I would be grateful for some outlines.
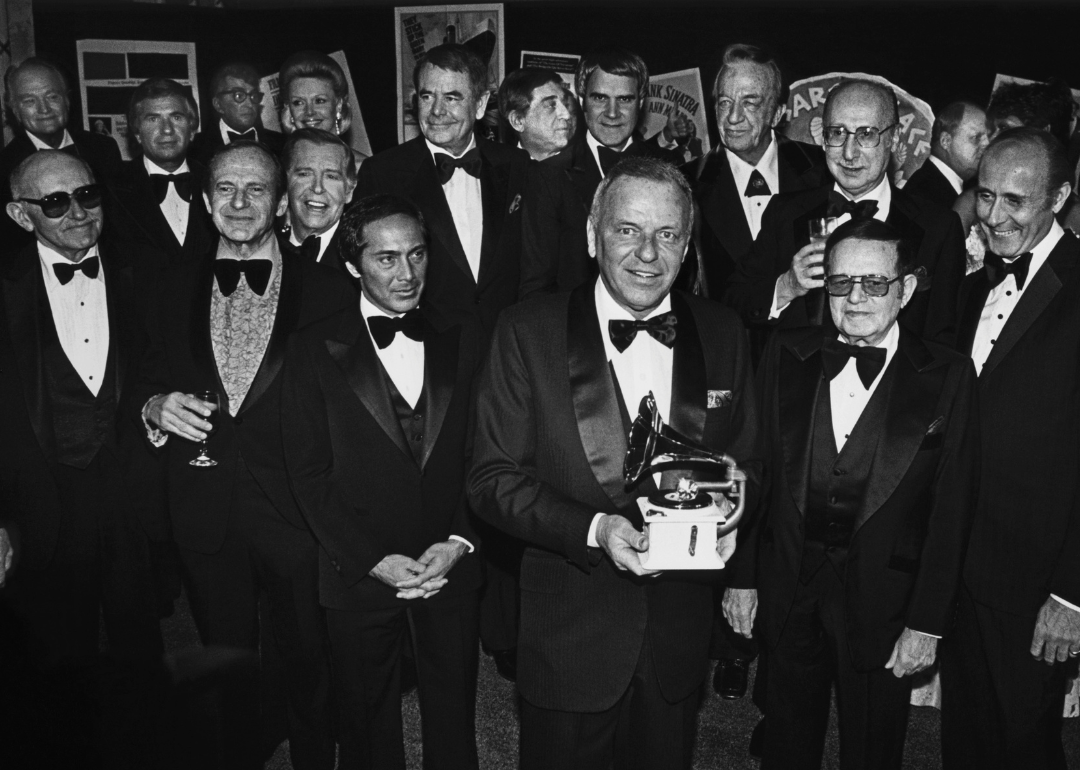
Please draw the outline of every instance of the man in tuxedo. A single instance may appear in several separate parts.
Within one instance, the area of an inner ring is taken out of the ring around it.
[[[287,220],[288,226],[288,244],[305,260],[317,262],[347,274],[340,247],[339,225],[346,206],[351,202],[356,185],[356,167],[352,151],[339,137],[320,129],[302,128],[293,132],[286,141],[282,154],[282,164],[285,170],[288,201]]]
[[[70,89],[67,78],[60,68],[45,59],[32,57],[8,69],[5,75],[6,103],[14,120],[15,136],[0,152],[0,205],[11,202],[9,179],[15,167],[36,151],[47,149],[61,150],[87,162],[99,183],[112,187],[122,174],[122,159],[117,144],[112,138],[69,126],[70,104]],[[7,217],[0,224],[0,238],[11,250],[34,243],[33,236]]]
[[[478,387],[476,441],[468,491],[476,514],[528,544],[521,567],[521,617],[517,683],[521,697],[521,768],[610,767],[689,767],[698,691],[707,672],[713,600],[707,575],[670,572],[661,576],[641,565],[649,546],[635,498],[656,488],[650,477],[639,490],[627,490],[622,477],[630,413],[651,391],[665,423],[692,439],[733,456],[749,477],[747,511],[754,510],[761,473],[750,365],[743,329],[735,314],[717,304],[670,290],[690,240],[692,201],[688,183],[672,165],[648,158],[629,158],[618,164],[598,187],[589,224],[589,241],[602,275],[597,282],[508,309],[501,318]],[[730,534],[716,545],[725,561],[735,546]]]
[[[298,503],[320,546],[320,601],[326,609],[342,724],[339,768],[396,768],[405,766],[401,705],[402,651],[409,636],[419,689],[426,768],[478,768],[475,727],[481,573],[465,492],[472,382],[486,343],[477,324],[446,326],[422,307],[428,256],[422,213],[404,199],[382,194],[361,200],[341,221],[343,256],[362,289],[359,302],[291,339],[286,358],[282,406],[287,468]]]
[[[734,44],[726,47],[713,88],[713,97],[720,142],[717,148],[699,161],[693,171],[693,183],[699,218],[695,244],[698,256],[696,267],[700,270],[703,295],[715,298],[721,297],[729,276],[750,250],[760,230],[763,212],[775,194],[819,187],[826,179],[824,153],[820,148],[792,140],[776,133],[774,128],[782,118],[784,104],[781,74],[775,59],[752,45]]]
[[[948,105],[935,118],[931,135],[931,154],[905,185],[905,192],[925,198],[945,208],[951,209],[962,192],[965,183],[976,175],[981,157],[989,142],[986,112],[973,102],[959,101]]]
[[[537,68],[521,68],[508,74],[500,85],[498,93],[499,110],[517,136],[519,145],[536,161],[543,161],[556,155],[568,145],[577,128],[577,115],[571,102],[572,96],[557,73],[553,70]]]
[[[145,343],[143,328],[145,278],[140,261],[116,249],[99,247],[103,191],[86,162],[58,150],[42,150],[27,157],[11,174],[13,200],[6,214],[34,237],[34,243],[5,257],[0,285],[0,390],[5,402],[4,437],[0,447],[0,635],[17,653],[5,656],[5,692],[0,701],[0,761],[11,767],[82,764],[98,756],[93,725],[100,715],[94,673],[98,653],[100,619],[104,621],[110,655],[115,662],[148,664],[163,651],[150,582],[150,562],[143,525],[162,524],[161,478],[147,458],[133,424],[135,382]],[[134,740],[122,721],[113,721],[104,748],[124,750]]]
[[[1068,659],[1080,652],[1080,488],[1078,482],[1080,419],[1080,243],[1053,218],[1071,192],[1071,171],[1064,146],[1047,132],[1028,127],[1002,132],[987,149],[980,164],[976,193],[978,222],[990,246],[982,269],[966,277],[961,290],[958,351],[971,355],[977,372],[982,444],[982,470],[977,509],[966,560],[956,628],[942,649],[943,753],[945,768],[1065,768],[1060,731]]]
[[[830,313],[837,332],[820,327],[782,330],[771,341],[761,369],[761,411],[767,458],[777,471],[751,536],[739,545],[724,602],[724,613],[737,631],[749,637],[755,620],[769,651],[763,768],[820,768],[833,686],[837,686],[841,766],[864,768],[900,768],[913,674],[934,664],[938,638],[946,633],[955,608],[966,540],[974,510],[978,475],[978,424],[974,373],[969,360],[941,345],[920,340],[896,321],[916,290],[912,249],[897,229],[873,219],[846,222],[830,237],[824,257]]]
[[[230,62],[217,69],[210,80],[210,90],[213,95],[212,104],[217,121],[207,126],[193,139],[191,156],[206,166],[212,156],[222,147],[236,141],[244,140],[259,141],[269,148],[275,156],[280,156],[286,137],[281,133],[264,128],[260,122],[261,107],[264,96],[260,89],[261,80],[257,70],[250,64],[243,62]]]
[[[170,267],[156,301],[142,412],[151,443],[167,454],[170,514],[192,613],[204,645],[221,645],[255,654],[260,644],[260,626],[267,631],[261,644],[274,643],[285,663],[288,692],[288,735],[293,766],[331,769],[335,761],[328,706],[328,676],[323,625],[317,594],[317,546],[291,494],[285,475],[281,430],[280,379],[287,336],[355,301],[353,291],[341,273],[281,251],[273,227],[273,215],[285,213],[280,165],[263,145],[245,140],[221,149],[210,162],[204,199],[220,237],[213,251],[202,260]],[[257,690],[254,686],[223,705],[222,746],[228,767],[262,767],[256,744],[259,728]],[[213,409],[193,394],[200,391],[216,391],[220,405],[213,425],[208,419]],[[204,440],[216,467],[195,467],[191,464]],[[266,594],[270,616],[258,618],[259,593]]]
[[[810,221],[829,217],[839,226],[852,218],[873,218],[896,227],[915,248],[914,268],[920,273],[919,287],[900,317],[901,324],[923,338],[947,337],[953,330],[957,291],[965,270],[964,236],[958,216],[896,189],[888,178],[889,160],[899,138],[899,113],[897,99],[890,88],[871,81],[847,80],[835,87],[827,97],[823,116],[826,163],[831,179],[827,184],[805,191],[777,194],[765,211],[758,236],[749,254],[740,262],[724,294],[724,301],[739,311],[752,328],[796,328],[833,323],[826,309],[822,261],[825,240],[810,240]]]
[[[205,176],[205,167],[187,156],[191,141],[198,124],[198,110],[190,91],[174,81],[164,78],[151,78],[140,84],[133,92],[128,112],[130,135],[139,150],[139,155],[124,164],[123,178],[114,189],[116,211],[110,233],[114,239],[148,244],[167,255],[170,262],[184,262],[202,258],[209,252],[213,237],[213,226],[200,194]]]

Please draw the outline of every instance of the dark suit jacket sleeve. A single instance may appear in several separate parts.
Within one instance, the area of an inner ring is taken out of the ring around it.
[[[591,570],[587,542],[589,525],[596,511],[537,478],[532,466],[538,430],[534,409],[533,389],[537,381],[549,373],[530,372],[523,359],[517,329],[505,314],[497,324],[491,349],[479,379],[474,458],[467,485],[473,508],[479,516],[501,530],[531,544],[563,556],[587,572]],[[563,437],[568,442],[577,437]]]
[[[944,232],[927,236],[939,238],[940,246],[934,262],[934,273],[931,285],[928,313],[922,330],[923,338],[947,344],[956,337],[957,307],[960,285],[966,274],[966,256],[965,235],[959,216],[950,214],[943,218],[941,227]]]
[[[763,214],[761,228],[751,250],[739,263],[735,272],[728,281],[728,286],[723,296],[723,302],[737,311],[747,325],[760,325],[767,322],[774,295],[776,280],[789,268],[793,254],[787,255],[781,254],[778,236],[782,219],[778,198],[774,196]]]
[[[462,324],[459,349],[459,367],[466,367],[469,373],[468,382],[472,389],[469,395],[469,417],[466,432],[464,468],[468,469],[471,465],[475,446],[475,429],[477,413],[476,382],[481,364],[485,338],[482,328],[477,323]],[[479,531],[475,525],[466,485],[462,483],[460,499],[456,508],[451,526],[450,534],[466,539],[476,550],[481,549],[482,543]]]
[[[951,372],[953,397],[944,431],[940,458],[933,487],[926,533],[916,579],[908,606],[906,626],[914,630],[939,636],[945,635],[952,618],[960,583],[967,542],[974,514],[979,485],[980,434],[975,371],[970,359],[954,364],[955,374]],[[924,441],[924,446],[936,440],[929,435]],[[920,452],[935,451],[922,448]]]
[[[1050,593],[1072,604],[1080,606],[1080,495],[1074,499],[1069,518],[1069,523],[1052,573]]]

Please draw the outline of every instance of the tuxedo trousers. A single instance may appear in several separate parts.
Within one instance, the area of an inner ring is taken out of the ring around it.
[[[412,600],[403,606],[363,611],[327,609],[335,683],[342,716],[339,770],[405,770],[405,757],[401,705],[401,673],[406,636],[410,640],[418,687],[424,770],[465,770],[478,768],[475,722],[478,665],[479,611],[476,591],[459,596]]]
[[[965,588],[961,589],[955,629],[942,640],[941,657],[943,767],[949,770],[968,768],[983,770],[1012,768],[1065,770],[1066,764],[1061,734],[1066,682],[1066,663],[1047,664],[1032,657],[1030,651],[1036,617],[1008,614],[975,602]]]
[[[536,707],[523,698],[520,702],[521,725],[520,770],[590,770],[613,767],[617,770],[689,769],[691,765],[696,715],[701,692],[696,691],[681,701],[672,704],[663,697],[653,660],[652,647],[647,628],[637,664],[628,689],[610,709],[594,713],[557,711]]]
[[[788,616],[777,644],[768,651],[769,667],[765,710],[766,742],[762,763],[763,770],[820,770],[828,723],[832,688],[836,685],[841,770],[897,770],[901,767],[911,691],[911,677],[896,678],[890,669],[881,668],[862,673],[854,669],[848,644],[843,571],[844,558],[827,558],[807,580],[799,582]]]
[[[318,602],[318,550],[313,536],[284,520],[240,460],[225,541],[217,553],[205,554],[179,547],[184,583],[202,644],[229,648],[241,655],[238,666],[258,670],[260,646],[273,645],[282,661],[286,676],[287,702],[287,728],[292,764],[299,770],[331,770],[335,758],[330,697],[328,644],[323,614]],[[220,752],[230,768],[262,767],[260,746],[259,679],[257,675],[240,677],[223,690],[217,707],[221,736]],[[268,617],[259,618],[260,595],[264,595]]]

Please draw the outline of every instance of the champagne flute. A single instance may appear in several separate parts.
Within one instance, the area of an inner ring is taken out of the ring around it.
[[[211,424],[211,428],[205,432],[208,437],[199,442],[201,446],[198,456],[189,462],[191,466],[203,468],[215,467],[217,462],[207,455],[207,442],[210,436],[216,432],[219,418],[220,406],[220,398],[218,393],[214,391],[198,391],[193,395],[211,409],[210,415],[204,418]]]

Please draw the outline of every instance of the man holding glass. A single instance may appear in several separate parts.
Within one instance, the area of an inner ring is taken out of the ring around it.
[[[791,328],[831,324],[823,286],[824,239],[810,237],[815,220],[835,220],[821,225],[827,229],[854,219],[875,219],[897,228],[915,249],[914,267],[920,275],[917,289],[900,319],[902,324],[918,336],[930,338],[947,337],[954,323],[957,291],[965,269],[964,237],[958,217],[919,200],[894,187],[889,178],[890,157],[900,140],[900,119],[897,98],[889,87],[867,80],[845,80],[831,91],[824,106],[823,129],[827,168],[832,179],[827,184],[813,189],[776,195],[766,209],[753,247],[731,278],[723,301],[741,312],[749,326]]]
[[[280,427],[280,376],[287,335],[350,304],[355,294],[340,272],[282,251],[273,230],[273,216],[283,214],[287,201],[280,186],[281,170],[277,160],[261,144],[243,141],[220,150],[211,161],[204,199],[220,237],[213,253],[205,259],[168,270],[151,319],[152,346],[143,389],[143,414],[151,443],[167,452],[169,503],[173,533],[194,618],[204,644],[225,646],[254,653],[259,649],[259,594],[266,592],[270,617],[262,619],[285,662],[289,707],[289,742],[294,767],[333,768],[334,754],[327,709],[328,672],[324,653],[325,641],[317,597],[317,549],[286,482]],[[230,767],[262,766],[257,755],[258,721],[257,685],[253,681],[234,703],[223,703],[225,752]],[[217,425],[208,419],[215,410],[199,392],[217,396]],[[196,459],[203,448],[213,465]]]

